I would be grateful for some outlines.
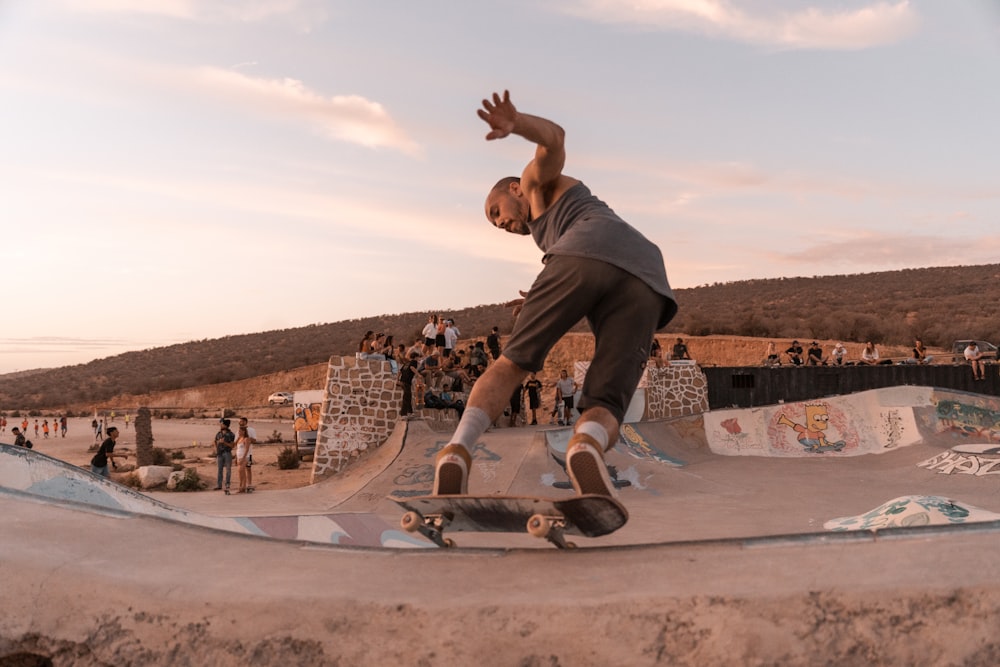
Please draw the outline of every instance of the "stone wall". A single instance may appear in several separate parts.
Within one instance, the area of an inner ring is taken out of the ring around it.
[[[398,422],[403,390],[398,385],[388,362],[334,356],[330,358],[311,478],[311,483],[315,483],[338,472],[352,459],[385,441]]]
[[[691,415],[706,412],[709,408],[707,379],[700,367],[694,364],[686,365],[671,364],[663,367],[651,367],[647,369],[646,382],[646,406],[643,419],[647,420],[671,418]]]

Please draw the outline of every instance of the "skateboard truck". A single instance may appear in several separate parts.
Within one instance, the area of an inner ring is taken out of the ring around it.
[[[561,549],[574,549],[578,546],[573,542],[565,540],[564,531],[566,524],[566,519],[562,516],[554,516],[539,514],[535,514],[528,519],[527,526],[527,532],[535,537],[547,539],[552,544]]]
[[[400,525],[405,532],[418,532],[441,548],[450,548],[458,545],[450,538],[444,537],[444,532],[452,518],[445,514],[429,514],[425,516],[416,511],[405,512],[400,521]],[[574,543],[565,539],[564,530],[566,523],[565,516],[536,514],[529,518],[526,525],[527,532],[532,536],[545,539],[560,549],[573,549],[578,546]]]
[[[415,511],[408,511],[401,517],[400,524],[405,532],[418,532],[438,546],[444,548],[450,548],[456,546],[454,541],[443,536],[443,532],[452,518],[443,514],[431,514],[426,517]]]

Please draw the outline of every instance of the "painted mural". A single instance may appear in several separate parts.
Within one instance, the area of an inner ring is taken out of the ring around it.
[[[888,393],[880,390],[818,400],[775,405],[751,409],[716,410],[705,414],[705,429],[710,449],[717,454],[741,456],[807,457],[816,456],[851,456],[880,453],[919,442],[921,438],[912,405],[929,405],[929,389],[916,387],[914,392],[900,392],[897,388]]]
[[[937,525],[949,525],[1000,520],[1000,514],[998,514],[950,499],[936,496],[911,495],[893,499],[862,515],[836,518],[824,523],[824,528],[834,531],[869,530],[877,530],[886,528]]]

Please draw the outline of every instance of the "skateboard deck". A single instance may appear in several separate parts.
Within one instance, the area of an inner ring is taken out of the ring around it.
[[[454,542],[443,534],[448,531],[465,532],[527,533],[547,540],[559,548],[572,548],[576,545],[565,540],[565,535],[596,537],[608,534],[622,527],[628,520],[627,510],[620,502],[607,496],[591,494],[561,498],[544,498],[524,496],[475,496],[471,495],[400,497],[389,497],[406,511],[400,522],[403,529],[409,532],[419,532],[440,547],[456,546]]]

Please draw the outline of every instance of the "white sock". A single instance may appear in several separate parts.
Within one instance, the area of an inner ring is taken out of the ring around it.
[[[575,432],[585,434],[591,437],[599,443],[602,453],[608,449],[608,434],[605,428],[595,421],[581,421],[576,424]]]
[[[458,443],[464,445],[467,449],[471,450],[478,440],[492,424],[492,421],[484,410],[476,407],[467,407],[464,411],[461,419],[451,440],[451,443]]]

